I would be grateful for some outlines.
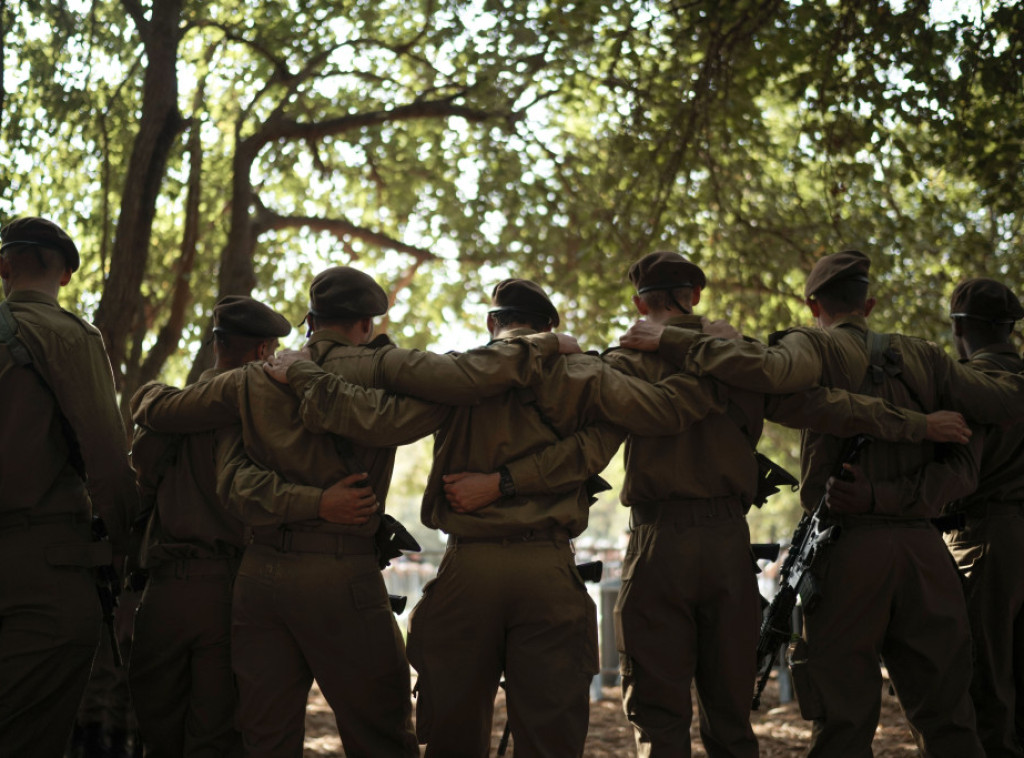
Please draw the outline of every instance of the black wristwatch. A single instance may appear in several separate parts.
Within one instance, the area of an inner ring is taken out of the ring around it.
[[[514,497],[516,494],[516,488],[510,472],[506,466],[502,466],[498,468],[499,478],[499,491],[503,497]]]

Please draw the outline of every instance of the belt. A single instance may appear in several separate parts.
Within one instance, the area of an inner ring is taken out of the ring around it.
[[[635,503],[630,505],[631,514],[630,519],[632,527],[657,524],[671,524],[681,526],[694,526],[708,523],[745,518],[746,509],[739,497],[730,496],[717,498],[665,500]]]
[[[239,559],[225,556],[214,558],[197,558],[179,559],[166,561],[148,570],[150,578],[169,579],[185,579],[205,577],[232,577],[237,573]]]
[[[272,547],[281,552],[311,553],[341,555],[368,555],[376,553],[373,538],[340,533],[279,529],[272,531],[258,531],[253,534],[253,544]]]
[[[502,536],[466,536],[450,535],[448,539],[448,545],[471,544],[477,543],[508,544],[548,541],[569,543],[571,539],[570,533],[566,528],[556,527],[547,529],[529,530]]]
[[[91,522],[91,517],[80,513],[67,513],[33,516],[26,512],[19,512],[0,516],[0,530],[23,528],[41,525],[64,524],[83,524]]]

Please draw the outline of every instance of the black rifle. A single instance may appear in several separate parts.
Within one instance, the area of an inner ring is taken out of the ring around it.
[[[115,610],[118,604],[118,600],[121,584],[113,564],[105,564],[96,567],[96,582],[98,595],[101,606],[104,624],[107,630],[114,663],[117,668],[123,667],[123,662],[117,638],[115,624]],[[109,540],[108,533],[103,521],[99,516],[94,516],[91,524],[93,539],[98,542],[104,542]]]
[[[601,579],[603,571],[603,562],[599,560],[577,564],[576,568],[581,578],[586,582],[599,583]],[[503,758],[506,752],[511,733],[510,721],[506,721],[502,736],[499,742],[497,753],[497,758]],[[503,679],[500,683],[500,688],[507,690],[507,683]]]
[[[761,697],[782,645],[788,643],[792,637],[792,615],[798,596],[806,613],[812,613],[820,600],[820,590],[813,571],[818,567],[827,548],[839,538],[840,526],[832,520],[823,495],[815,511],[803,515],[793,535],[789,552],[780,571],[779,589],[769,605],[762,621],[757,651],[758,677],[752,702],[752,710],[759,710]],[[854,462],[871,437],[862,435],[856,437],[849,452],[841,462],[834,476],[841,479],[850,479],[842,464]]]

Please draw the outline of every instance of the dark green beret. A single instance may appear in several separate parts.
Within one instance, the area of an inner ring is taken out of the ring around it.
[[[214,327],[215,332],[262,338],[283,337],[291,333],[292,327],[288,320],[274,310],[262,303],[248,296],[229,295],[220,299],[213,309]]]
[[[330,268],[318,274],[314,279],[310,287],[310,306],[309,313],[314,316],[329,319],[348,319],[378,316],[386,313],[389,307],[389,300],[383,289],[368,275],[356,269],[344,265]]]
[[[512,278],[501,281],[494,288],[492,292],[492,307],[490,312],[518,311],[547,319],[553,328],[559,326],[560,320],[558,312],[543,289],[535,283],[528,280]]]
[[[22,244],[39,246],[55,250],[63,256],[67,266],[73,272],[80,267],[80,257],[78,249],[70,237],[61,227],[49,220],[38,217],[24,217],[12,221],[0,230],[0,248]]]
[[[840,281],[850,279],[869,283],[870,259],[862,252],[855,250],[847,250],[823,256],[815,264],[807,278],[805,286],[805,297],[809,298],[827,285]]]
[[[952,317],[961,317],[966,316],[998,323],[1011,323],[1024,318],[1024,310],[1018,297],[1007,287],[998,281],[987,278],[973,278],[960,283],[954,290],[951,299],[950,308]]]
[[[628,276],[639,294],[654,290],[674,289],[683,287],[704,288],[707,282],[706,277],[701,268],[678,253],[669,251],[659,251],[647,255],[629,267]]]

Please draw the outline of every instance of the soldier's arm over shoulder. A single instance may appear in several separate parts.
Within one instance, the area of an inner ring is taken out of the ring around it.
[[[311,381],[305,384],[300,406],[300,415],[306,428],[315,433],[332,433],[345,437],[358,444],[373,447],[389,447],[407,444],[436,431],[448,415],[450,407],[373,388],[356,385],[328,372],[321,372]]]
[[[381,355],[380,372],[381,386],[387,390],[434,402],[452,405],[467,405],[511,389],[529,386],[543,378],[546,366],[559,356],[559,339],[554,333],[537,333],[458,353],[441,354],[397,348]]]
[[[658,353],[688,371],[700,376],[709,375],[738,388],[754,392],[771,393],[789,393],[802,391],[818,384],[822,370],[821,358],[813,338],[803,329],[789,330],[770,346],[753,340],[732,340],[718,339],[689,330],[666,326]]]
[[[135,423],[161,433],[186,434],[212,430],[239,422],[239,389],[245,367],[217,375],[208,381],[199,382],[182,389],[176,388],[156,382],[151,382],[141,386],[130,401],[133,419]]]

